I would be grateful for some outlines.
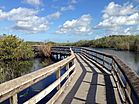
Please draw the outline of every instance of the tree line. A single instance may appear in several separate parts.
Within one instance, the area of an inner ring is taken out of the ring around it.
[[[71,46],[84,47],[100,48],[110,48],[118,50],[124,50],[135,51],[139,51],[139,35],[111,35],[113,36],[108,36],[104,37],[94,40],[81,40],[77,42],[73,43],[63,43],[59,45]]]

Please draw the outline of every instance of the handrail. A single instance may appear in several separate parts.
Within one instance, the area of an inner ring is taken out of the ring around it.
[[[124,104],[125,103],[127,102],[131,104],[133,103],[138,104],[139,102],[139,76],[130,68],[125,64],[124,63],[124,62],[120,60],[117,56],[109,54],[102,52],[97,51],[90,48],[81,47],[81,54],[82,54],[87,57],[98,63],[111,72],[116,84],[117,85],[119,94],[124,94],[120,96],[122,100]],[[120,91],[121,89],[122,91],[122,92]]]
[[[69,72],[72,71],[75,67],[74,62],[73,62],[75,58],[75,56],[73,52],[72,51],[71,49],[71,55],[64,59],[56,63],[41,69],[36,71],[20,77],[6,82],[1,84],[0,85],[0,102],[6,101],[5,100],[10,98],[11,103],[17,104],[18,100],[17,97],[17,93],[18,93],[34,84],[47,77],[53,73],[56,72],[58,83],[58,85],[60,85],[60,78],[61,78],[60,74],[60,70],[64,67],[66,66],[67,70],[71,70],[66,72],[68,72],[66,75],[64,74],[67,78],[67,75],[69,75]],[[72,67],[71,67],[67,67],[67,65],[69,66],[69,63],[72,62]],[[60,88],[60,86],[54,85],[56,86],[54,87],[58,87],[59,90]]]

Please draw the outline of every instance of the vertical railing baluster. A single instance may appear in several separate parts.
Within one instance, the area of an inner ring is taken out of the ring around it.
[[[15,95],[13,95],[10,99],[10,104],[18,104],[18,98],[16,93]]]
[[[67,63],[66,67],[66,71],[70,70],[69,69],[69,63]],[[69,80],[70,83],[69,75],[68,73],[67,80]]]
[[[96,54],[96,63],[97,61],[97,52]]]
[[[125,87],[127,90],[129,95],[129,99],[128,96],[128,94],[127,96],[125,91],[125,93],[126,101],[129,102],[127,101],[132,102],[130,99],[131,95],[131,89],[128,83],[127,82]]]
[[[103,54],[103,67],[105,64],[105,56]]]
[[[58,79],[60,78],[60,70],[59,68],[56,72],[56,79]],[[60,81],[59,79],[59,86],[58,84],[57,89],[58,90],[59,90],[61,86]]]

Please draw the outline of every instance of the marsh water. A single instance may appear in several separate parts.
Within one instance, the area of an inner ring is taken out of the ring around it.
[[[53,63],[55,63],[49,58],[34,58],[30,60],[20,61],[13,60],[11,61],[1,61],[0,64],[0,83],[2,83],[9,80],[13,79],[26,74],[32,72],[41,68],[49,65]]]
[[[0,65],[0,70],[4,72],[2,73],[1,71],[1,83],[15,78],[23,75],[40,69],[51,64],[55,63],[57,61],[52,61],[51,59],[47,58],[48,59],[40,58],[34,58],[34,59],[26,61],[13,61],[1,62]],[[45,88],[49,86],[51,84],[56,80],[56,73],[53,73],[53,74],[47,77],[40,81],[29,87],[17,94],[18,96],[18,104],[24,104],[22,103],[28,100],[41,91]],[[47,102],[57,91],[57,89],[54,89],[54,90],[39,102],[36,104],[43,104]],[[62,68],[64,69],[61,69],[61,75],[63,75],[66,70],[66,68]],[[2,104],[9,104],[9,99],[5,100],[7,101],[2,102]],[[68,79],[66,79],[60,84],[63,85],[63,83]],[[3,70],[9,70],[5,72]]]
[[[132,69],[139,75],[139,52],[124,51],[119,51],[110,49],[98,48],[94,48],[97,50],[111,54],[116,55],[127,65]]]
[[[0,72],[1,70],[0,77],[0,82],[2,83],[4,82],[15,78],[37,70],[39,70],[39,69],[54,63],[55,62],[48,58],[47,59],[41,58],[34,58],[34,59],[23,61],[10,61],[0,62]],[[30,87],[24,90],[19,93],[18,94],[18,103],[21,104],[25,101],[32,97],[45,88],[53,82],[56,78],[55,75],[56,77],[55,73],[42,80]],[[49,94],[45,100],[45,101],[42,100],[40,103],[41,104],[43,102],[47,101],[56,91],[56,88],[55,90],[50,93],[52,94]],[[9,99],[8,99],[1,104],[9,104]]]

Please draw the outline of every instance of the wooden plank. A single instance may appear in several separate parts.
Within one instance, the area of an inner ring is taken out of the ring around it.
[[[135,96],[134,100],[137,100],[134,102],[139,102],[139,76],[130,68],[125,64],[124,63],[124,62],[120,60],[117,56],[112,55],[101,52],[88,48],[86,48],[82,47],[81,50],[82,52],[81,53],[88,51],[87,55],[89,52],[96,53],[101,55],[105,55],[103,56],[111,58],[114,62],[115,63],[116,63],[119,69],[122,73],[125,78],[126,82],[130,85],[129,86],[131,89],[133,96]],[[120,82],[122,82],[121,80]]]
[[[13,95],[10,99],[10,104],[18,104],[18,101],[17,94]]]
[[[126,100],[127,102],[126,103],[130,102],[130,104],[135,104],[133,102],[127,89],[125,89],[126,97],[127,99]]]
[[[60,83],[61,82],[66,78],[70,71],[71,72],[75,67],[75,65],[73,65],[70,69],[66,71],[63,75],[50,85],[45,89],[39,93],[35,96],[30,99],[23,104],[33,104],[38,102],[50,93],[53,89],[57,87]]]
[[[96,66],[101,70],[107,73],[107,74],[111,74],[110,71],[108,71],[105,67],[94,61],[88,58],[90,57],[86,55],[82,55],[86,58]]]
[[[69,81],[67,80],[57,93],[46,103],[49,104],[53,104],[59,97],[66,87],[68,87]],[[76,70],[74,70],[74,71],[70,76],[69,78],[70,80],[71,81],[76,72]]]
[[[56,78],[59,79],[60,78],[60,69],[56,71]],[[59,90],[61,86],[60,81],[60,79],[59,82],[57,83],[59,83],[57,87],[57,90]]]
[[[74,59],[75,57],[74,53],[72,52],[71,56],[69,56],[61,61],[60,61],[56,63],[41,69],[36,71],[20,77],[6,82],[1,84],[0,85],[0,102],[2,102],[7,99],[23,90],[28,87],[34,84],[50,75],[56,71],[60,68],[64,66],[70,61]]]
[[[66,68],[66,70],[69,70],[69,63],[67,63]],[[67,77],[68,81],[69,79],[68,80],[69,76],[69,74]]]
[[[113,59],[117,65],[124,76],[126,80],[126,81],[129,85],[132,91],[132,94],[135,94],[133,95],[137,98],[135,98],[138,103],[139,101],[139,76],[130,68],[125,64],[124,65],[123,61],[121,61],[118,57],[114,56],[113,55]]]

